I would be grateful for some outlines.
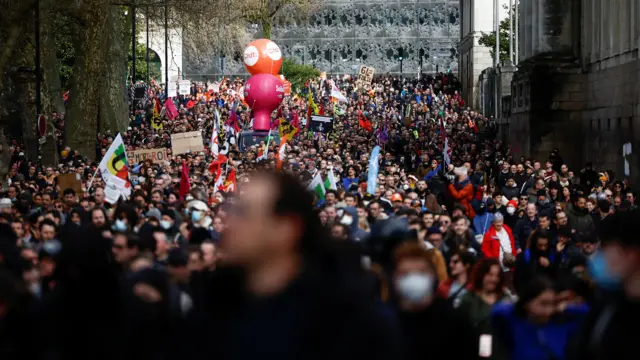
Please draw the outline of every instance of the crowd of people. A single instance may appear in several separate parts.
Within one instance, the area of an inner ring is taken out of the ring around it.
[[[166,148],[167,160],[129,163],[130,197],[110,204],[97,166],[117,134],[99,134],[96,162],[61,144],[59,167],[43,166],[27,158],[17,142],[10,147],[11,163],[0,200],[0,359],[187,359],[445,359],[634,359],[633,339],[640,334],[640,243],[632,228],[640,221],[633,185],[610,171],[597,172],[590,164],[572,170],[556,149],[543,159],[514,158],[509,145],[499,140],[497,122],[465,106],[452,73],[411,79],[385,75],[364,86],[347,76],[313,80],[286,98],[273,117],[273,131],[289,139],[285,155],[269,137],[243,150],[234,138],[251,127],[250,110],[242,101],[242,80],[225,79],[213,89],[205,84],[193,84],[190,95],[175,97],[176,117],[156,108],[167,100],[161,87],[150,86],[146,100],[132,103],[130,127],[121,134],[127,150]],[[171,134],[202,129],[205,152],[171,154]],[[309,113],[334,117],[331,133],[313,133],[308,126]],[[79,174],[83,191],[59,187],[58,176],[70,173]],[[225,161],[221,161],[211,142],[213,130],[219,131]],[[336,180],[319,191],[311,191],[309,185],[317,177]],[[378,172],[371,177],[370,153],[379,145]],[[52,114],[59,133],[64,130],[64,114]],[[219,186],[219,176],[235,175],[232,186]],[[337,87],[346,99],[338,102],[331,92]],[[281,133],[284,122],[294,131]]]

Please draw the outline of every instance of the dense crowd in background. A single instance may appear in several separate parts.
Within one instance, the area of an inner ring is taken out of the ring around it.
[[[114,133],[99,134],[96,154],[82,154],[61,144],[58,167],[36,164],[15,141],[10,148],[12,159],[0,201],[0,359],[161,359],[178,358],[210,359],[474,359],[637,359],[631,347],[640,330],[640,244],[633,230],[640,219],[633,185],[613,172],[565,163],[557,149],[544,158],[515,158],[508,144],[498,139],[498,123],[466,106],[458,91],[459,83],[451,73],[413,79],[384,75],[365,87],[346,75],[313,80],[287,98],[273,115],[272,134],[281,133],[282,124],[291,124],[286,155],[279,154],[279,143],[268,138],[243,150],[237,136],[251,127],[250,110],[242,100],[242,79],[225,79],[214,86],[194,82],[189,94],[174,98],[178,114],[170,117],[156,106],[167,101],[161,86],[151,85],[144,100],[132,102],[129,128],[121,134],[127,150],[167,148],[167,161],[130,163],[131,197],[113,204],[106,201],[104,183],[96,173],[100,160],[116,137]],[[204,152],[171,154],[171,134],[202,129]],[[313,133],[307,125],[310,113],[334,117],[331,133]],[[59,186],[57,176],[76,172],[82,180],[82,193]],[[376,145],[381,147],[373,193],[368,191],[370,155]],[[225,162],[211,150],[213,129],[221,130]],[[318,176],[336,181],[317,193],[308,186]],[[64,132],[64,114],[51,114],[59,136]],[[346,103],[330,96],[335,86],[343,93]],[[219,176],[226,177],[225,186],[219,186]],[[163,126],[151,123],[159,115]]]

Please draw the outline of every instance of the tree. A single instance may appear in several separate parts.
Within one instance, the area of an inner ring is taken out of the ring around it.
[[[289,59],[284,59],[282,65],[282,73],[287,81],[291,82],[292,88],[295,90],[299,89],[304,86],[306,82],[312,79],[320,76],[320,71],[314,67],[310,65],[299,64]]]
[[[147,75],[147,71],[149,71],[149,78],[152,79],[159,80],[162,75],[160,69],[154,66],[154,63],[161,61],[158,57],[154,52],[149,52],[150,62],[150,68],[151,69],[147,70],[146,51],[146,44],[142,44],[138,43],[136,47],[136,77],[135,81],[146,81]],[[132,61],[131,56],[129,59],[127,68],[131,70]]]
[[[499,26],[500,32],[500,61],[510,60],[509,50],[510,50],[509,42],[510,32],[509,34],[510,26],[510,21],[509,17],[507,17],[501,21]],[[490,49],[491,55],[495,59],[495,48],[496,42],[495,31],[487,33],[483,32],[479,40],[479,44],[486,46]],[[518,30],[514,28],[514,37],[513,42],[515,45],[515,32]],[[508,9],[508,5],[503,5],[504,10]],[[513,48],[514,56],[517,49]],[[515,6],[511,9],[515,13]],[[519,14],[514,14],[516,16]]]
[[[310,14],[321,6],[324,0],[239,0],[234,2],[235,4],[234,8],[238,12],[239,18],[244,20],[250,24],[257,24],[260,28],[264,38],[270,39],[274,23],[282,22],[294,19],[303,20]]]

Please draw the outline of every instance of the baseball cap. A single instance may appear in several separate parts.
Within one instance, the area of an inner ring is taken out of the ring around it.
[[[0,199],[0,208],[8,208],[12,207],[13,203],[12,202],[9,198],[4,198]]]
[[[433,226],[427,229],[427,236],[434,234],[442,234],[440,227],[434,226]]]

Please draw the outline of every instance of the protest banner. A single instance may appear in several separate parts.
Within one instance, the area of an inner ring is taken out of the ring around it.
[[[367,86],[371,85],[375,72],[375,68],[368,66],[363,65],[360,68],[357,79],[357,86],[360,87]]]
[[[163,148],[157,148],[153,149],[144,149],[128,151],[127,156],[130,165],[138,164],[147,160],[150,160],[154,163],[160,164],[167,160],[167,149]]]
[[[172,148],[172,152],[174,156],[179,154],[200,152],[204,150],[203,140],[201,131],[193,131],[184,133],[172,134],[171,136]]]

